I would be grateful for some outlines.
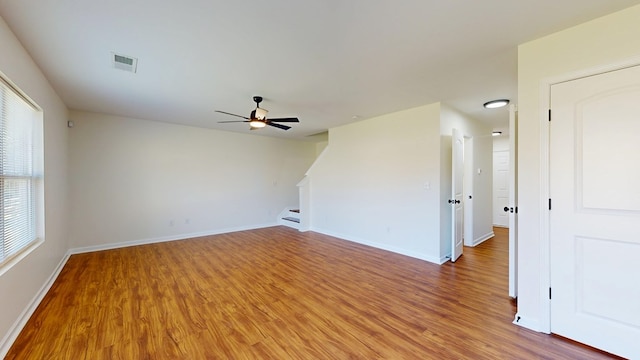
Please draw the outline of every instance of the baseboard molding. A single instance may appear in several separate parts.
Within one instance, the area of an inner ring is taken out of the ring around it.
[[[415,252],[400,248],[383,244],[373,242],[345,235],[322,229],[312,227],[309,230],[348,241],[360,244],[406,256],[422,260],[440,265],[447,261],[447,257],[438,258],[427,255],[427,254]]]
[[[474,247],[480,244],[489,239],[493,238],[495,235],[496,234],[492,231],[488,233],[475,239],[474,240],[471,246],[472,247]]]
[[[31,301],[27,305],[23,311],[0,342],[0,358],[4,358],[22,330],[41,302],[59,275],[71,254],[69,250],[63,257],[50,276]]]
[[[263,224],[229,228],[219,229],[201,232],[178,234],[169,236],[143,239],[114,243],[97,245],[93,246],[73,248],[69,250],[71,254],[76,254],[122,248],[141,245],[173,241],[177,241],[200,237],[209,236],[241,231],[253,230],[263,228],[278,226],[277,222]]]

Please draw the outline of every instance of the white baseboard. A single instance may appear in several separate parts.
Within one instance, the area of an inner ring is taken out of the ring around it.
[[[168,236],[128,241],[123,242],[106,244],[84,247],[73,248],[69,250],[71,254],[77,254],[89,252],[108,250],[141,245],[182,240],[200,237],[240,231],[252,230],[269,227],[278,226],[276,222],[270,223],[256,225],[228,228],[220,229],[194,233],[179,234]]]
[[[2,340],[0,340],[0,358],[4,358],[22,330],[41,302],[57,278],[72,253],[68,252],[63,257],[43,286],[39,290],[31,301],[30,301],[6,334]]]
[[[446,257],[438,258],[422,253],[415,252],[400,248],[383,244],[373,242],[329,231],[312,227],[312,228],[308,230],[316,232],[326,235],[353,242],[360,244],[406,256],[426,261],[440,265],[447,261],[449,259]]]
[[[488,233],[473,240],[473,242],[470,247],[474,247],[480,244],[489,239],[493,238],[495,235],[496,234],[492,231]]]

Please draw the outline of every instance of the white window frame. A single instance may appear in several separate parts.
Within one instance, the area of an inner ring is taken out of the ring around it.
[[[29,230],[28,240],[20,242],[20,247],[11,253],[4,254],[5,240],[4,229],[5,223],[3,214],[5,209],[3,189],[0,183],[0,277],[44,242],[44,180],[43,171],[44,167],[43,138],[43,112],[41,108],[14,84],[0,71],[0,117],[6,105],[4,93],[17,97],[33,110],[31,137],[32,145],[26,156],[31,158],[31,170],[23,174],[7,174],[0,168],[0,179],[27,179],[30,198],[28,205],[33,216],[28,216]],[[0,137],[2,137],[2,124],[4,120],[0,118]],[[0,138],[0,148],[3,142]]]

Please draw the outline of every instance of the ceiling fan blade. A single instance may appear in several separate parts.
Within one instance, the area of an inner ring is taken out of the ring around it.
[[[238,117],[243,118],[248,120],[250,118],[243,116],[239,115],[226,112],[217,110],[214,111],[220,113],[224,114]]]
[[[297,123],[299,122],[298,118],[269,118],[268,120],[272,122],[286,122]]]
[[[247,123],[250,121],[220,121],[217,123]]]
[[[278,128],[284,130],[289,130],[291,127],[284,125],[273,123],[270,121],[266,123],[268,124],[267,125]]]

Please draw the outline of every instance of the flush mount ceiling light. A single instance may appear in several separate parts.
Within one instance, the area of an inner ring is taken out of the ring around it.
[[[493,131],[492,134],[492,136],[498,136],[502,135],[502,132],[500,131]]]
[[[509,105],[509,100],[507,99],[497,99],[499,100],[495,100],[484,103],[483,106],[488,109],[499,108],[507,105],[508,103]]]

